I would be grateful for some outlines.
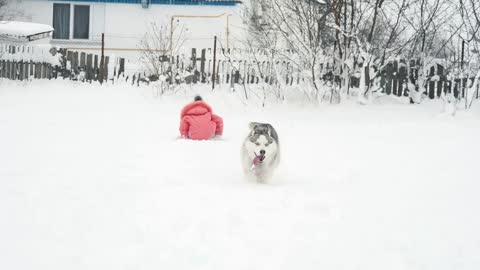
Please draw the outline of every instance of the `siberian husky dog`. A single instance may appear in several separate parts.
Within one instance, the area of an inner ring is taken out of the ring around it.
[[[264,183],[271,179],[275,168],[277,167],[280,161],[280,153],[279,138],[277,133],[273,126],[267,123],[262,123],[252,122],[248,124],[250,129],[249,135],[245,139],[242,145],[241,154],[241,159],[244,172],[249,179],[257,182]]]

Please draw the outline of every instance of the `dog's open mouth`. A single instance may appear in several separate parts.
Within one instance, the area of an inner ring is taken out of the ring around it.
[[[263,154],[257,155],[255,152],[255,157],[253,161],[253,165],[256,166],[261,165],[263,162],[265,158],[265,155]]]

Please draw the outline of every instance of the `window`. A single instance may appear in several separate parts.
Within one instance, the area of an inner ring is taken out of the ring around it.
[[[53,37],[55,39],[69,39],[70,37],[70,4],[54,4],[53,7],[53,26],[54,30]]]
[[[89,37],[89,32],[90,8],[89,6],[81,5],[75,5],[74,8],[74,21],[73,38],[76,39],[88,39]]]
[[[86,5],[79,5],[63,4],[53,3],[53,24],[54,30],[53,39],[89,39],[90,21],[90,6]]]

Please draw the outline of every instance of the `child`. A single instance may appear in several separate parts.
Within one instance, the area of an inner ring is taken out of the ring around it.
[[[212,109],[208,104],[204,102],[200,96],[196,96],[193,103],[188,104],[182,109],[181,114],[180,133],[183,138],[189,138],[195,140],[206,140],[210,139],[216,135],[222,135],[223,131],[223,119],[220,117],[212,113]]]

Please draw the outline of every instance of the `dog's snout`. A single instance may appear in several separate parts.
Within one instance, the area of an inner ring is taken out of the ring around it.
[[[265,155],[266,151],[265,153],[265,150],[260,150],[260,155],[263,155],[261,156]]]

